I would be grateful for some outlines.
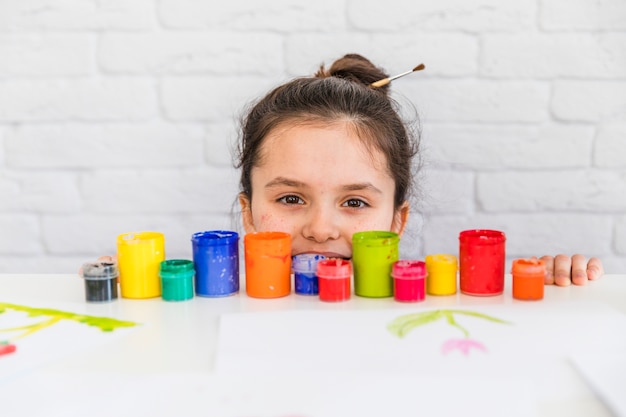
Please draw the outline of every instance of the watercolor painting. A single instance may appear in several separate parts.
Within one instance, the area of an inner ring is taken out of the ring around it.
[[[500,324],[511,324],[511,323],[486,314],[468,310],[448,309],[428,311],[403,315],[396,318],[386,327],[391,333],[400,338],[404,337],[413,329],[441,320],[443,320],[451,326],[459,331],[463,334],[463,338],[452,338],[445,341],[442,346],[442,351],[445,355],[454,350],[459,350],[466,356],[470,354],[471,349],[487,352],[485,345],[477,340],[470,338],[470,332],[456,320],[455,315],[471,317],[488,321]]]
[[[606,350],[607,346],[626,351],[626,315],[600,306],[580,306],[575,303],[533,304],[430,308],[415,307],[340,310],[342,306],[324,306],[327,310],[278,311],[221,314],[215,369],[221,373],[284,373],[289,375],[301,372],[367,372],[454,377],[480,374],[496,378],[518,375],[532,379],[534,385],[552,393],[568,385],[572,373],[568,358],[573,355]],[[551,375],[539,378],[546,370],[551,370]]]
[[[16,343],[17,341],[37,332],[50,327],[62,320],[69,320],[98,328],[104,332],[110,332],[118,328],[135,326],[137,323],[126,321],[122,321],[106,317],[99,317],[46,308],[38,308],[21,305],[0,302],[0,314],[4,314],[8,312],[21,313],[25,324],[15,325],[8,327],[0,328],[0,356],[5,354],[14,353],[17,349]]]
[[[85,305],[69,303],[56,305],[52,308],[47,306],[37,306],[33,303],[22,301],[20,304],[0,302],[0,384],[10,381],[14,382],[15,377],[41,366],[55,362],[122,337],[138,327],[139,323],[112,318],[85,314],[79,312],[85,309]]]

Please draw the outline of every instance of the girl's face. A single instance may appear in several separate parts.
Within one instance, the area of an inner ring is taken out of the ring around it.
[[[408,204],[403,205],[399,210],[394,210],[394,198],[395,182],[386,169],[386,157],[378,151],[368,152],[347,123],[340,122],[331,124],[283,124],[270,131],[261,146],[260,161],[251,171],[252,201],[240,196],[245,233],[264,231],[280,231],[290,233],[292,238],[292,254],[317,253],[332,257],[350,258],[352,254],[352,236],[355,232],[373,230],[386,230],[402,234],[408,215]]]

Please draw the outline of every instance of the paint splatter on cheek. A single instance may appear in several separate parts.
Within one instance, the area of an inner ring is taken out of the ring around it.
[[[273,218],[272,214],[268,213],[261,213],[259,221],[260,222],[256,223],[256,227],[257,231],[270,230],[272,229],[271,225],[273,224]]]
[[[256,230],[259,231],[281,231],[290,233],[291,229],[289,223],[284,218],[275,216],[274,214],[268,212],[262,213],[259,217],[259,221],[255,222]]]

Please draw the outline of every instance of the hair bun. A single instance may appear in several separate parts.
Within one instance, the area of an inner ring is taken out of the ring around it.
[[[388,77],[388,75],[382,69],[377,67],[370,61],[364,57],[358,54],[347,54],[337,60],[326,70],[323,64],[314,75],[319,78],[333,77],[340,78],[368,86],[372,83]],[[387,85],[377,89],[379,91],[387,92],[389,86]]]

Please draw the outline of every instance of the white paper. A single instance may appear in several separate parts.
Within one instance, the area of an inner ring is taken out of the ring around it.
[[[592,354],[582,355],[576,355],[571,357],[572,362],[599,397],[612,412],[615,417],[626,417],[626,350],[616,351],[609,351],[599,350]]]
[[[526,417],[536,415],[531,401],[523,401],[532,397],[532,390],[528,385],[514,382],[506,386],[514,390],[508,393],[499,381],[478,378],[466,379],[430,378],[403,376],[344,374],[305,374],[288,378],[276,375],[258,376],[254,378],[237,375],[166,374],[150,375],[133,375],[91,374],[87,373],[79,377],[40,374],[30,378],[27,385],[18,383],[0,391],[3,412],[14,417],[26,416],[31,417],[108,417],[115,415],[143,416],[230,417],[379,417],[383,416],[404,417],[423,416],[436,417],[461,416],[500,417],[504,415]],[[481,390],[478,395],[470,386]],[[38,401],[30,401],[35,396]]]
[[[133,331],[136,326],[116,328],[112,331],[102,331],[99,327],[75,320],[44,314],[31,315],[28,311],[19,311],[7,306],[0,315],[0,342],[8,341],[17,348],[14,352],[0,356],[0,385],[9,382],[14,378],[41,366],[46,365],[94,347],[111,342]],[[68,313],[97,317],[80,311],[85,309],[85,305],[68,303],[62,304],[56,303],[40,304],[25,302],[7,304],[36,309],[48,309]],[[27,327],[41,325],[40,328]],[[34,329],[31,334],[27,334],[30,329]],[[8,305],[3,302],[0,307]]]
[[[261,375],[276,374],[294,375],[310,372],[372,373],[389,376],[417,376],[424,379],[475,380],[476,384],[466,388],[476,394],[482,392],[481,383],[500,381],[493,397],[497,400],[519,402],[513,386],[530,382],[536,395],[527,397],[531,403],[537,399],[563,401],[589,396],[589,389],[566,359],[570,355],[593,352],[607,345],[626,351],[626,315],[602,306],[530,303],[522,305],[488,306],[454,309],[452,316],[456,324],[464,328],[467,334],[443,318],[414,328],[403,338],[396,337],[386,327],[395,319],[405,314],[428,313],[434,309],[347,311],[305,311],[229,314],[221,315],[216,365],[216,370],[221,376],[232,373]],[[478,313],[506,321],[506,324],[468,315]],[[461,389],[452,396],[467,393]]]

